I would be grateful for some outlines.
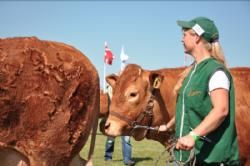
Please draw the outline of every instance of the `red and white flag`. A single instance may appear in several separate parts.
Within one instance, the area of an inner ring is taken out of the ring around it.
[[[109,65],[112,65],[113,60],[115,57],[111,51],[111,50],[108,46],[106,41],[105,43],[105,49],[104,58],[104,62]]]

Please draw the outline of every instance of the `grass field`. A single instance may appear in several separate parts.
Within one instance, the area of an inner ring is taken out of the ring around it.
[[[165,166],[168,155],[168,153],[167,152],[162,155],[161,155],[164,150],[164,147],[158,142],[150,140],[145,139],[142,141],[136,141],[132,138],[131,137],[132,151],[132,159],[136,162],[136,166],[154,166],[156,161],[160,156],[160,159],[158,163],[157,162],[157,166]],[[98,130],[96,141],[94,155],[93,162],[94,166],[122,166],[123,164],[122,156],[121,141],[120,137],[117,137],[115,142],[115,146],[113,156],[113,160],[111,161],[105,162],[104,159],[104,152],[105,146],[106,136],[102,135]],[[80,153],[81,157],[87,159],[87,155],[89,148],[89,146],[90,136],[88,142],[85,146],[81,151]]]

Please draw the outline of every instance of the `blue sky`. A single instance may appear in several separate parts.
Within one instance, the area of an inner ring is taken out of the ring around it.
[[[117,73],[120,68],[120,55],[122,44],[125,48],[125,51],[129,57],[128,63],[135,63],[140,65],[146,69],[158,69],[168,67],[178,67],[184,65],[184,55],[181,39],[182,34],[180,27],[177,26],[176,20],[189,20],[198,16],[205,16],[210,18],[215,21],[220,33],[220,41],[224,51],[227,60],[230,67],[242,66],[246,66],[250,67],[250,1],[172,1],[116,1],[111,1],[9,1],[0,1],[0,38],[23,36],[35,36],[43,40],[49,40],[62,42],[73,46],[85,54],[91,61],[97,69],[102,83],[103,79],[103,70],[104,42],[107,41],[109,46],[116,57],[112,66],[107,66],[106,74]]]

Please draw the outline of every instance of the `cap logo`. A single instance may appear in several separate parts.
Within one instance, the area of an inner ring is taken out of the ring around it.
[[[204,30],[200,25],[196,24],[191,28],[200,36],[205,32]]]

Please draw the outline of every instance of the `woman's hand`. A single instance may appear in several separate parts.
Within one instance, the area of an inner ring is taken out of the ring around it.
[[[195,142],[191,135],[189,134],[185,136],[178,139],[176,146],[176,149],[185,150],[190,150],[194,147],[195,143]]]
[[[158,131],[159,132],[164,132],[169,130],[172,129],[175,123],[175,116],[166,124],[160,125]]]
[[[161,132],[167,131],[169,129],[167,125],[168,124],[163,124],[165,125],[160,125],[158,131]]]

